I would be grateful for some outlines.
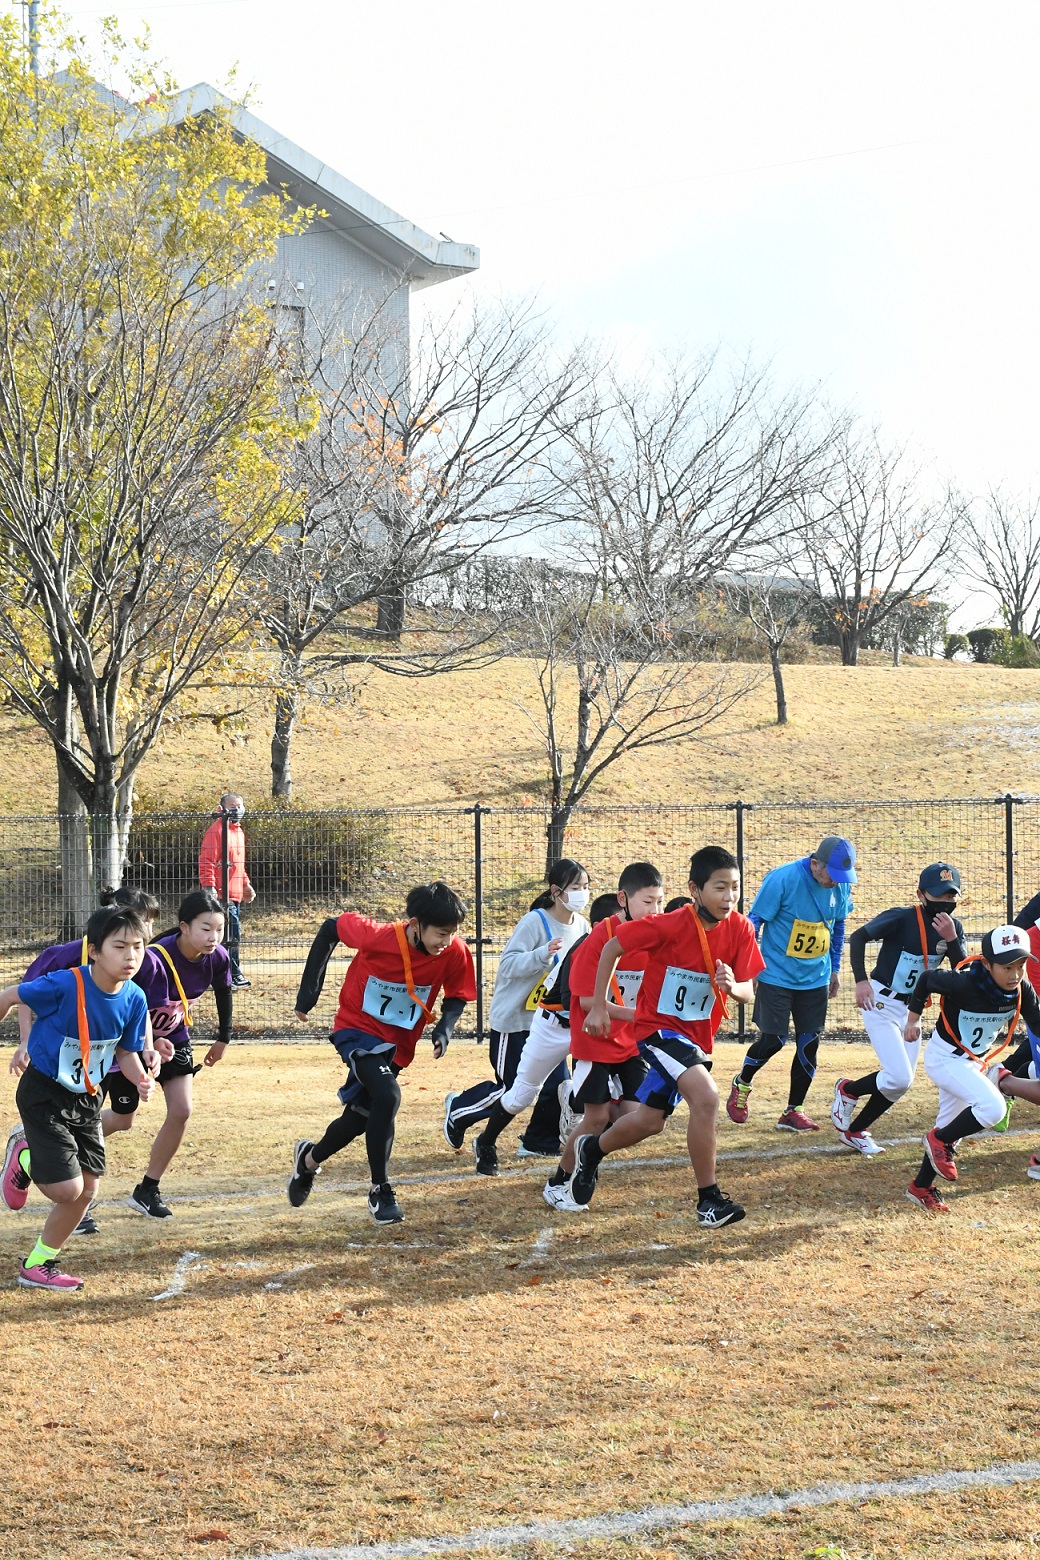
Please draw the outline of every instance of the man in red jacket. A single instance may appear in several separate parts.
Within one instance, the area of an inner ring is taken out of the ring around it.
[[[205,832],[200,849],[198,869],[201,887],[212,889],[227,906],[224,937],[230,960],[233,987],[239,989],[251,986],[251,982],[243,973],[238,959],[241,936],[240,904],[252,902],[256,896],[245,868],[245,839],[241,824],[245,809],[243,797],[235,793],[227,793],[220,798],[220,808],[213,822]],[[227,822],[227,859],[228,883],[224,882],[223,835],[225,818]]]

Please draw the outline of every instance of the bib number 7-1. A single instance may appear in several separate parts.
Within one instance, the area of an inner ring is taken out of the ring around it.
[[[370,975],[366,982],[362,1005],[363,1011],[386,1024],[408,1030],[413,1029],[422,1012],[421,1004],[427,1004],[431,990],[430,985],[414,987],[416,1002],[410,995],[406,984],[386,981]]]

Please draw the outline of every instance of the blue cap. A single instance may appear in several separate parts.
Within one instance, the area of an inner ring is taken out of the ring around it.
[[[937,897],[952,891],[959,894],[961,889],[961,877],[958,869],[946,862],[937,862],[929,865],[921,872],[918,888],[924,892]]]
[[[815,860],[825,868],[834,883],[838,884],[858,882],[855,868],[856,850],[849,840],[839,836],[826,836],[813,854]]]

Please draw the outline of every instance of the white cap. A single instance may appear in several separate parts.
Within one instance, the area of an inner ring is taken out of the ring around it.
[[[1024,929],[1009,924],[1001,926],[986,934],[982,940],[982,955],[990,962],[1005,964],[1014,962],[1023,958],[1035,958],[1031,950],[1029,935]]]

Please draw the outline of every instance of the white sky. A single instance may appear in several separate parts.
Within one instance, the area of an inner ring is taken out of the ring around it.
[[[638,4],[562,0],[335,3],[331,0],[174,0],[109,6],[129,34],[147,21],[155,49],[183,86],[205,79],[220,86],[235,63],[261,117],[419,224],[481,246],[478,286],[494,292],[538,292],[570,331],[595,330],[621,348],[724,343],[772,359],[779,379],[825,383],[833,398],[854,403],[895,437],[914,439],[969,491],[1000,482],[1022,489],[1034,484],[1040,324],[1036,278],[1039,6],[1028,0],[874,0],[856,5],[821,0],[643,0]],[[89,37],[104,10],[66,0],[65,13]]]

